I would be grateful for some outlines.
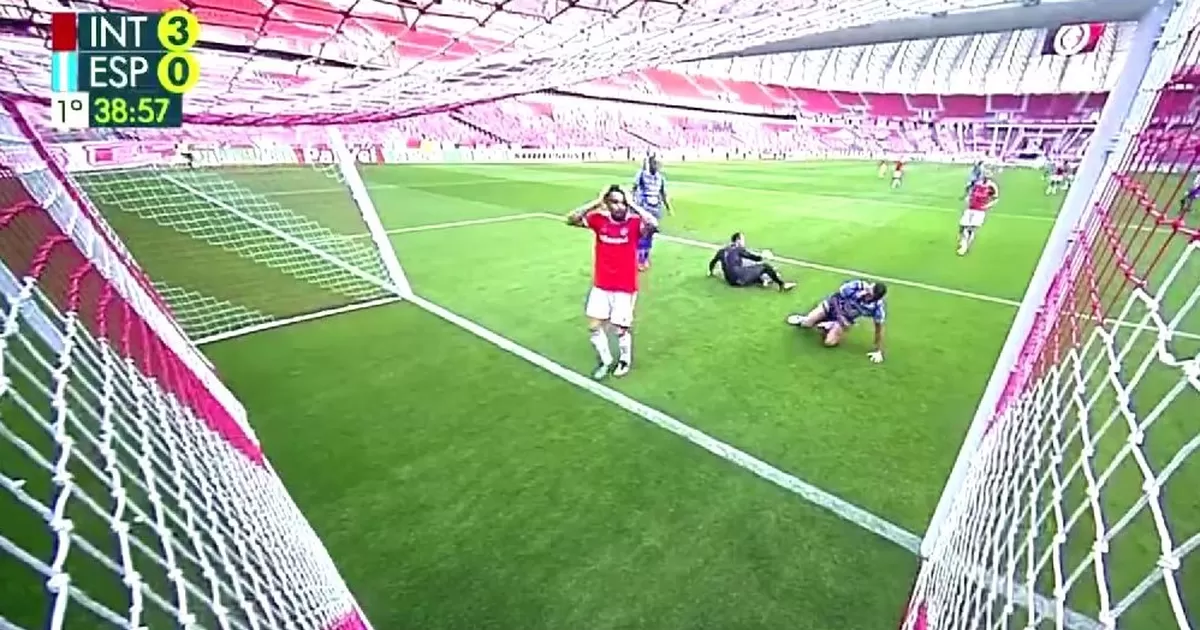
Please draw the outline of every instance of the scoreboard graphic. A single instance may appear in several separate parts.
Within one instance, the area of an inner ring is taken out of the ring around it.
[[[55,13],[51,22],[51,121],[56,130],[98,128],[178,127],[182,124],[184,95],[195,86],[200,76],[198,62],[189,51],[198,41],[200,26],[194,14],[184,10],[173,10],[161,14],[137,13]]]

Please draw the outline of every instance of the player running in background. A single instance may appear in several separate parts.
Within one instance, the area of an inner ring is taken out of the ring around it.
[[[614,185],[608,188],[600,199],[568,215],[566,220],[569,225],[586,228],[595,234],[593,284],[586,301],[585,314],[588,319],[591,342],[598,354],[599,363],[592,375],[598,381],[611,373],[618,377],[626,375],[631,368],[633,344],[631,330],[638,286],[637,256],[639,238],[657,229],[657,218],[629,201],[621,187]],[[609,334],[610,327],[616,336],[619,353],[614,369]]]
[[[878,177],[883,179],[886,175],[888,170],[889,164],[888,160],[880,160],[878,167]]]
[[[649,212],[657,219],[661,219],[664,208],[669,214],[673,213],[667,198],[665,177],[661,172],[660,165],[656,157],[651,155],[635,178],[633,186],[634,197],[637,204]],[[639,270],[646,270],[650,265],[650,257],[653,244],[654,232],[648,232],[640,241],[638,245],[637,258]]]
[[[891,187],[893,189],[897,189],[901,186],[902,182],[905,165],[904,160],[897,160],[894,164]]]
[[[786,319],[787,324],[801,328],[818,330],[822,336],[824,344],[828,347],[838,346],[844,335],[859,317],[870,317],[874,323],[874,350],[867,355],[873,363],[881,363],[884,358],[884,326],[886,317],[885,300],[887,288],[884,283],[857,279],[845,282],[836,291],[806,314],[791,314]]]
[[[1050,175],[1045,193],[1048,196],[1058,194],[1062,189],[1066,179],[1066,167],[1064,162],[1056,162]]]
[[[965,209],[960,219],[958,246],[957,254],[961,256],[966,254],[973,243],[978,229],[982,226],[985,221],[987,212],[994,206],[998,198],[998,187],[985,170],[982,178],[973,185],[967,197]]]
[[[1200,198],[1200,172],[1197,172],[1191,182],[1190,188],[1181,199],[1180,206],[1180,214],[1186,214],[1191,212],[1195,205],[1198,198]]]
[[[764,262],[764,258],[771,258],[770,250],[764,250],[759,254],[746,249],[744,236],[740,231],[733,234],[728,245],[720,249],[708,263],[708,276],[714,276],[717,265],[721,265],[724,279],[731,286],[737,287],[756,286],[768,286],[773,282],[781,292],[795,288],[796,283],[784,281],[771,264]]]

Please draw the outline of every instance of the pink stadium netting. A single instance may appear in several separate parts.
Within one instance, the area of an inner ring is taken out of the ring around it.
[[[202,71],[201,83],[189,97],[186,110],[190,122],[238,124],[377,120],[567,85],[707,54],[714,55],[780,39],[878,21],[995,4],[989,0],[909,0],[901,4],[885,0],[790,0],[766,3],[755,0],[493,0],[285,0],[262,2],[251,0],[87,0],[71,4],[76,11],[161,10],[184,6],[195,13],[204,27],[197,50]],[[0,45],[0,91],[43,98],[49,94],[49,61],[44,40],[50,12],[62,9],[53,3],[34,0],[0,0],[0,24],[5,32]]]

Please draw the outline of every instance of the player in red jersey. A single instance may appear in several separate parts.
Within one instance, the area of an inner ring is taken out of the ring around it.
[[[960,222],[958,255],[965,255],[973,243],[977,231],[983,224],[986,218],[986,214],[995,204],[998,198],[998,187],[989,172],[985,171],[981,179],[974,183],[967,197],[967,206],[962,215]]]
[[[631,329],[638,288],[638,240],[657,230],[657,219],[647,211],[630,202],[621,187],[613,185],[595,202],[567,216],[568,225],[590,229],[595,235],[593,285],[586,300],[585,314],[588,319],[591,342],[598,354],[599,363],[592,376],[599,381],[611,373],[618,377],[626,375],[632,366],[632,338]],[[614,366],[608,328],[616,334],[619,353]]]
[[[1067,168],[1065,162],[1056,163],[1048,181],[1048,185],[1045,194],[1048,195],[1055,195],[1063,188],[1067,178]]]
[[[901,160],[897,160],[894,165],[891,188],[896,189],[900,187],[902,182],[905,162]]]

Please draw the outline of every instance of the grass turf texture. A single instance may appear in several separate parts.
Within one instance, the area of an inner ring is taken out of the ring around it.
[[[377,628],[633,628],[894,627],[916,566],[911,555],[405,304],[268,332],[207,347],[226,379],[246,403],[270,457],[338,562]],[[888,361],[880,367],[866,362],[870,330],[854,330],[844,348],[832,351],[780,324],[787,312],[807,309],[846,276],[781,266],[800,286],[793,294],[731,289],[703,275],[710,251],[661,241],[639,300],[634,373],[615,388],[914,532],[923,531],[1016,307],[894,284],[889,300]],[[1060,201],[1045,197],[1037,173],[1010,170],[1000,177],[1003,198],[968,258],[953,255],[965,168],[915,164],[903,189],[892,192],[866,163],[760,164],[668,164],[669,188],[679,214],[666,222],[668,233],[719,243],[735,230],[782,255],[1016,301],[1022,293]],[[414,233],[410,227],[531,212],[564,212],[595,196],[608,183],[630,181],[632,165],[369,166],[362,171],[406,270],[420,294],[576,370],[586,371],[594,360],[580,319],[592,255],[586,234],[541,218]],[[163,237],[164,228],[110,209],[107,214],[152,276],[279,315],[317,310],[340,298],[211,247]],[[306,169],[243,169],[222,174],[257,198],[268,198],[343,235],[365,232],[343,187]],[[1200,515],[1183,493],[1200,480],[1195,467],[1184,467],[1167,490],[1173,521],[1194,526]],[[1161,420],[1149,450],[1173,453],[1189,436],[1184,422]],[[1155,534],[1142,523],[1134,544],[1119,547],[1124,563],[1153,561]],[[1110,488],[1119,504],[1138,494],[1139,478],[1126,467]],[[1171,624],[1159,599],[1134,613],[1157,628]],[[1070,603],[1085,613],[1095,606],[1086,595]]]

